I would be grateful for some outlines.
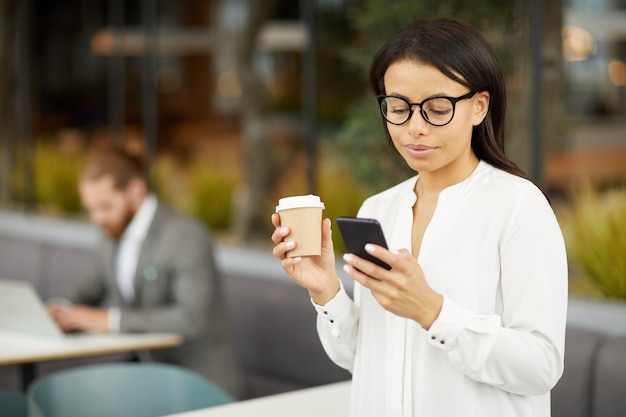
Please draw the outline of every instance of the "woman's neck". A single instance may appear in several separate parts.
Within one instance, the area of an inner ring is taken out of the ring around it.
[[[446,188],[461,182],[470,176],[476,168],[479,162],[478,158],[472,154],[468,161],[462,164],[458,164],[458,168],[449,167],[432,172],[420,172],[418,180],[415,187],[415,192],[418,197],[437,197],[441,191]]]

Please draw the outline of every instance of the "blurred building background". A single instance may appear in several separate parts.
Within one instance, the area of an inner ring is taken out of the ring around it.
[[[270,214],[278,196],[316,192],[326,200],[330,216],[353,214],[365,196],[400,177],[391,153],[376,151],[384,142],[377,117],[362,116],[377,108],[368,95],[364,74],[370,52],[394,29],[412,19],[432,14],[458,16],[476,23],[501,53],[510,90],[510,154],[554,196],[563,196],[577,183],[589,179],[600,188],[624,184],[626,180],[626,0],[566,0],[550,2],[516,0],[505,5],[486,0],[466,5],[459,1],[292,0],[1,0],[0,45],[3,64],[0,74],[0,205],[6,209],[80,218],[81,210],[74,184],[76,170],[87,147],[100,142],[119,141],[153,158],[155,189],[165,200],[204,219],[214,229],[246,243],[258,236],[266,240]],[[364,95],[369,109],[355,110]],[[364,146],[368,134],[381,145]]]
[[[563,48],[565,78],[563,106],[567,128],[563,150],[571,153],[555,153],[549,161],[554,165],[545,167],[554,183],[567,183],[587,177],[600,183],[624,183],[624,171],[626,140],[626,0],[567,0],[564,5]]]

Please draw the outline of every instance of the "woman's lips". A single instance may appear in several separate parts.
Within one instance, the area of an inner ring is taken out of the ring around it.
[[[436,148],[423,145],[406,145],[406,149],[409,154],[413,157],[418,158],[423,158],[431,154]]]

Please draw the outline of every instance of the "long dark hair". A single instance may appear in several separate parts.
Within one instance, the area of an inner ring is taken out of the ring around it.
[[[477,29],[467,23],[451,18],[420,19],[397,32],[377,51],[370,66],[369,79],[370,87],[376,96],[385,94],[384,75],[390,65],[400,60],[410,60],[434,66],[451,79],[467,87],[473,91],[487,91],[490,95],[489,109],[485,118],[481,124],[473,128],[471,146],[476,156],[494,166],[517,176],[528,178],[518,166],[505,155],[504,138],[504,130],[506,110],[506,94],[503,76],[498,62],[492,49]],[[387,139],[391,144],[391,138],[384,122]]]

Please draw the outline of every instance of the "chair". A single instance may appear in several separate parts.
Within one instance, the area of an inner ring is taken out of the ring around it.
[[[132,362],[91,365],[65,370],[43,376],[33,382],[27,392],[29,417],[109,417],[113,416],[136,417],[154,417],[230,403],[234,400],[218,387],[193,371],[178,366],[159,363]]]
[[[7,390],[0,390],[0,415],[3,417],[27,417],[27,402],[26,395],[22,392]]]

